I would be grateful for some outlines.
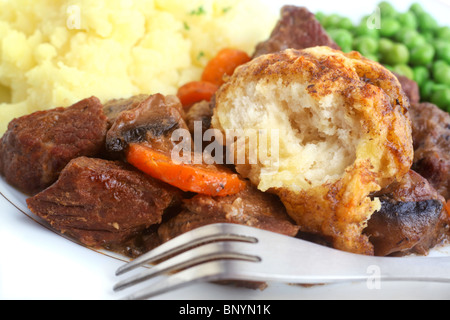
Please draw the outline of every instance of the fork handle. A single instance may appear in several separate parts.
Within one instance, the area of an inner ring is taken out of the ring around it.
[[[411,281],[450,282],[450,257],[439,258],[425,257],[404,257],[400,258],[388,257],[377,257],[352,254],[308,243],[296,246],[288,246],[289,242],[285,244],[276,241],[270,248],[268,244],[260,249],[269,252],[277,252],[278,256],[283,258],[290,257],[282,264],[280,260],[267,255],[262,264],[256,265],[243,264],[234,270],[239,273],[245,272],[249,276],[253,278],[255,274],[262,280],[301,284],[334,283],[338,282],[376,280],[385,281]],[[264,256],[264,251],[254,253],[260,256]]]
[[[371,264],[367,266],[366,273],[371,275],[372,278],[379,277],[380,280],[405,281],[447,282],[450,283],[450,258],[438,258],[416,257],[412,257],[408,258],[377,258],[367,259]]]
[[[339,260],[339,255],[334,259],[324,261],[323,258],[320,264],[313,260],[305,261],[303,266],[286,265],[283,270],[279,269],[276,278],[270,279],[273,281],[280,281],[288,283],[311,284],[324,283],[322,284],[355,281],[414,281],[437,282],[450,283],[450,258],[384,258],[360,256],[348,257]],[[271,278],[272,274],[266,273],[266,279]]]
[[[263,264],[247,269],[250,276],[257,268],[260,275],[268,277],[273,277],[272,281],[280,281],[306,284],[331,283],[346,281],[364,281],[373,279],[399,281],[450,282],[450,257],[381,257],[367,256],[349,253],[307,242],[295,242],[287,237],[271,235],[270,237],[262,235],[260,239],[261,245],[252,250],[258,256],[263,257]],[[249,248],[242,248],[242,252],[249,252]],[[266,237],[271,241],[265,241]]]

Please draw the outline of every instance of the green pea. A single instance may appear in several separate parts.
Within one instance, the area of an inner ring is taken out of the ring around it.
[[[450,87],[446,87],[436,91],[432,94],[431,98],[431,102],[435,104],[440,107],[440,108],[449,112],[450,112]]]
[[[383,53],[382,56],[382,61],[386,63],[391,65],[408,64],[410,57],[409,51],[407,47],[403,44],[395,43],[392,48],[391,51]]]
[[[411,12],[404,12],[406,13],[401,13],[397,18],[397,20],[403,28],[416,29],[418,28],[418,20],[415,14]]]
[[[350,30],[355,26],[350,18],[342,18],[339,22],[337,26],[337,28],[342,29]]]
[[[450,43],[444,40],[436,40],[434,44],[436,52],[436,58],[440,60],[446,61],[449,65],[450,63]]]
[[[442,27],[441,27],[435,31],[435,34],[436,38],[444,40],[450,41],[450,27],[446,26]]]
[[[429,69],[423,66],[419,66],[414,68],[413,67],[414,79],[417,83],[418,83],[419,87],[425,84],[425,82],[429,80],[430,78],[430,74]]]
[[[445,84],[441,84],[439,83],[433,82],[434,84],[432,88],[432,94],[436,93],[438,91],[446,88],[447,86]]]
[[[426,31],[421,33],[422,37],[424,38],[426,42],[430,43],[433,42],[434,38],[434,35],[432,31]]]
[[[409,38],[418,34],[418,32],[413,29],[402,27],[393,37],[394,40],[398,42],[404,43],[404,41],[408,38]]]
[[[418,3],[413,3],[410,7],[409,12],[411,12],[417,15],[424,13],[425,11],[422,6]]]
[[[351,32],[347,30],[343,29],[333,29],[328,32],[330,36],[341,48],[343,52],[350,52],[352,49],[353,40],[353,36]]]
[[[425,66],[429,64],[434,61],[433,60],[435,55],[435,50],[433,46],[428,44],[424,44],[426,45],[419,46],[411,50],[411,63],[416,66],[421,65]]]
[[[430,81],[425,82],[420,88],[421,97],[423,101],[432,101],[432,98],[435,93],[445,88],[448,87],[442,84],[438,84],[432,80],[428,80]]]
[[[393,37],[394,40],[398,42],[402,42],[403,44],[403,41],[408,34],[409,33],[410,33],[412,29],[408,28],[406,28],[402,27]]]
[[[432,73],[434,74],[438,73],[440,69],[443,69],[448,67],[450,65],[445,62],[446,61],[441,60],[436,60],[432,66]]]
[[[338,28],[338,25],[342,19],[339,15],[335,14],[331,14],[331,15],[325,17],[322,23],[325,29],[331,29]]]
[[[448,65],[446,65],[440,68],[436,68],[436,69],[433,75],[434,75],[434,80],[439,84],[443,84],[449,86],[450,86],[450,66]]]
[[[394,17],[398,14],[396,10],[389,2],[385,1],[381,2],[378,6],[380,8],[381,16],[384,17]]]
[[[383,37],[387,37],[389,38],[394,36],[401,28],[401,27],[400,23],[396,20],[392,18],[383,18],[381,24],[380,35]]]
[[[405,40],[403,43],[411,50],[417,47],[419,47],[427,44],[429,42],[425,39],[426,38],[417,32],[415,30],[416,35],[415,37],[412,33],[411,36],[411,37],[405,39]]]
[[[430,101],[432,96],[434,87],[435,87],[435,83],[432,81],[426,81],[426,82],[422,84],[419,88],[420,88],[420,92],[421,96],[424,101]]]
[[[356,38],[353,43],[353,49],[360,52],[363,55],[367,57],[367,56],[376,54],[378,51],[379,42],[375,39],[369,36],[362,36],[357,38]]]
[[[425,12],[418,15],[418,20],[419,28],[422,32],[433,31],[439,28],[439,26],[436,20],[428,13]]]
[[[417,31],[413,29],[403,28],[394,36],[394,39],[398,42],[405,44],[410,50],[415,47],[426,44],[427,42],[423,36]]]
[[[402,76],[404,76],[408,78],[413,80],[414,78],[414,73],[412,69],[407,65],[405,64],[401,64],[403,65],[398,65],[394,66],[393,71],[394,72]]]
[[[387,54],[391,51],[394,46],[394,42],[392,40],[385,38],[381,38],[379,41],[379,51],[382,56],[386,55]]]
[[[374,26],[373,26],[368,22],[368,18],[361,19],[361,23],[354,28],[354,34],[357,36],[363,36],[367,35],[375,38],[379,38],[380,34],[379,29],[378,29]]]

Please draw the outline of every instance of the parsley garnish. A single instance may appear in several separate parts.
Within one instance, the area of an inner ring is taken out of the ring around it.
[[[202,51],[200,51],[197,57],[197,60],[199,60],[205,56],[205,53]]]
[[[206,12],[204,8],[202,7],[204,6],[200,6],[200,7],[190,12],[192,13],[189,14],[194,15],[201,15],[206,14]]]

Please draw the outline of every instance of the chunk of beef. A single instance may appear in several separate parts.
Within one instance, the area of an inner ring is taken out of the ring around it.
[[[125,151],[129,143],[140,143],[145,142],[149,144],[158,151],[167,152],[171,150],[177,142],[172,141],[172,135],[175,130],[180,129],[188,129],[184,119],[184,112],[181,104],[178,98],[174,96],[164,96],[160,94],[156,94],[151,96],[139,103],[131,104],[136,107],[128,109],[117,115],[111,129],[108,131],[106,141],[107,150],[111,152],[121,152]]]
[[[97,247],[106,247],[121,244],[137,234],[156,224],[161,223],[163,215],[168,208],[179,203],[181,197],[179,191],[160,182],[142,173],[123,163],[91,158],[82,157],[72,160],[63,171],[55,184],[37,195],[27,200],[27,204],[32,212],[50,223],[54,229],[70,236],[88,246]]]
[[[450,114],[429,103],[413,104],[410,111],[412,123],[415,154],[413,169],[428,180],[435,189],[446,199],[450,199]]]
[[[58,108],[47,111],[40,111],[11,121],[6,132],[1,140],[0,149],[0,171],[5,177],[7,182],[29,195],[33,195],[43,190],[56,181],[61,171],[70,160],[82,156],[96,156],[105,150],[104,146],[107,127],[107,119],[103,111],[103,106],[97,98],[92,97],[67,108]]]
[[[224,197],[211,197],[198,195],[191,199],[184,201],[185,210],[173,218],[161,225],[158,231],[161,241],[165,242],[177,236],[194,229],[202,226],[217,223],[232,223],[246,225],[279,233],[291,236],[295,236],[298,232],[300,228],[293,224],[280,200],[276,196],[266,193],[264,193],[249,185],[244,191],[236,195]]]
[[[299,50],[317,46],[328,46],[334,49],[340,49],[338,45],[334,42],[316,18],[314,14],[304,7],[288,6],[284,6],[281,11],[281,17],[277,25],[268,40],[257,45],[256,49],[253,55],[254,58],[266,54],[274,53],[288,49],[297,49]]]
[[[410,104],[416,104],[420,103],[421,99],[419,86],[418,85],[415,81],[408,78],[407,77],[396,74],[395,74],[397,77],[405,93],[408,97],[410,101]]]
[[[428,181],[412,170],[400,182],[396,182],[373,196],[380,197],[382,208],[372,216],[365,231],[374,245],[375,249],[375,254],[380,256],[397,255],[404,255],[414,253],[424,255],[432,248],[442,241],[448,229],[449,218],[444,209],[444,200],[428,182]]]

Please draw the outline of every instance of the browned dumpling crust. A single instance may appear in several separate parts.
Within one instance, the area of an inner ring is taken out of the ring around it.
[[[328,47],[317,47],[303,50],[289,49],[279,53],[264,55],[239,68],[218,91],[212,125],[225,133],[229,130],[241,130],[246,133],[252,130],[266,131],[271,138],[275,129],[279,139],[270,143],[278,143],[278,158],[275,162],[258,158],[257,162],[236,163],[237,170],[261,190],[273,192],[281,198],[289,214],[304,232],[315,233],[330,239],[335,248],[351,252],[373,255],[373,247],[368,238],[362,232],[373,213],[381,208],[379,199],[372,199],[369,195],[402,178],[411,168],[414,154],[410,121],[408,117],[409,101],[395,76],[379,64],[366,59],[356,52],[346,54]],[[232,149],[238,152],[240,148],[246,148],[246,157],[251,154],[249,147],[236,142]],[[257,149],[264,148],[262,140],[258,140]]]

